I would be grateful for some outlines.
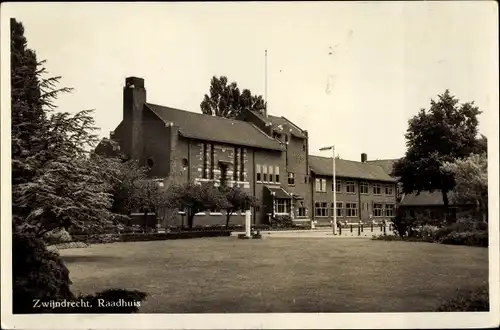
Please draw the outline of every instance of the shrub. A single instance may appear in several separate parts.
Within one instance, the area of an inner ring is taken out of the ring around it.
[[[472,312],[489,311],[489,302],[488,285],[483,285],[479,287],[464,293],[460,293],[450,300],[444,303],[435,310],[441,312]]]
[[[73,235],[73,240],[76,242],[82,242],[88,244],[103,244],[116,242],[120,241],[120,235],[118,234],[93,234],[91,235]]]
[[[85,248],[90,246],[90,245],[84,242],[70,242],[66,243],[63,243],[52,246],[56,248],[56,250],[66,249],[73,248]]]
[[[434,242],[436,241],[437,233],[439,232],[440,228],[436,226],[430,225],[425,225],[415,230],[413,236],[415,238],[425,242]]]
[[[487,230],[488,228],[488,224],[481,221],[478,221],[471,217],[465,217],[463,218],[457,219],[457,221],[447,226],[450,230],[450,232],[469,232],[479,230]]]
[[[289,215],[278,215],[272,218],[271,217],[271,221],[270,226],[274,228],[290,228],[294,226],[293,221]]]
[[[470,231],[468,232],[452,232],[450,233],[440,240],[440,243],[446,244],[457,245],[462,245],[482,247],[488,247],[488,231]]]
[[[28,234],[16,233],[12,233],[13,244],[12,248],[13,264],[12,274],[13,278],[13,313],[17,314],[50,312],[52,308],[34,308],[33,303],[35,299],[46,301],[53,300],[70,300],[75,298],[70,289],[70,285],[69,272],[56,252],[52,252],[47,250],[42,240]]]
[[[70,234],[64,229],[59,229],[48,233],[44,235],[43,239],[46,243],[48,245],[52,245],[70,242],[72,241],[72,238]]]

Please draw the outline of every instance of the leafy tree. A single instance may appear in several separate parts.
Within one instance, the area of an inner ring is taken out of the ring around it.
[[[203,100],[200,105],[203,114],[207,114],[212,115],[229,118],[235,118],[244,109],[249,109],[258,112],[262,112],[266,107],[266,103],[262,97],[263,96],[252,95],[248,88],[241,91],[238,87],[236,82],[228,83],[228,78],[222,75],[219,79],[215,76],[211,79],[210,90],[210,95],[205,94]]]
[[[69,92],[69,88],[55,88],[61,77],[45,78],[46,72],[42,62],[37,61],[35,52],[27,48],[23,25],[12,18],[11,22],[11,67],[12,147],[12,195],[13,229],[32,232],[41,238],[45,233],[61,228],[75,227],[80,228],[97,229],[109,222],[111,218],[110,207],[110,196],[106,193],[107,185],[98,175],[100,170],[89,156],[88,151],[96,142],[95,128],[91,110],[84,110],[74,115],[58,112],[53,114],[54,102],[60,93]]]
[[[220,207],[226,211],[226,228],[230,227],[229,226],[230,218],[233,214],[239,210],[246,210],[255,205],[257,201],[254,197],[242,189],[236,186],[230,188],[224,187],[221,191],[224,197],[223,201]]]
[[[116,215],[128,215],[133,209],[137,207],[138,197],[136,194],[144,194],[136,189],[142,187],[141,182],[147,179],[147,168],[140,166],[138,160],[129,160],[125,161],[121,158],[103,156],[96,154],[91,155],[94,160],[102,170],[101,177],[109,183],[109,192],[112,196],[112,204],[111,211]]]
[[[107,138],[103,138],[96,147],[95,150],[95,154],[99,155],[106,158],[117,159],[118,159],[124,162],[130,159],[127,158],[127,157],[120,148],[120,147],[119,143],[113,140]]]
[[[405,156],[394,164],[392,175],[399,178],[404,193],[408,193],[440,190],[442,196],[446,212],[449,204],[448,194],[453,188],[455,183],[452,174],[444,170],[443,163],[466,157],[474,151],[477,142],[476,138],[478,133],[478,121],[477,117],[481,112],[474,106],[473,102],[459,105],[459,101],[446,90],[442,95],[438,95],[438,101],[431,100],[431,105],[428,111],[422,108],[418,114],[409,120],[407,132],[405,135],[407,148]]]
[[[464,204],[473,204],[477,206],[478,213],[482,215],[483,222],[487,222],[488,208],[488,190],[487,153],[481,154],[474,154],[464,159],[458,159],[453,162],[444,164],[444,170],[451,172],[454,176],[456,185],[450,197],[457,203]]]
[[[195,214],[201,212],[214,208],[219,207],[224,204],[224,199],[219,189],[213,186],[213,184],[209,182],[205,182],[198,184],[191,182],[179,185],[173,185],[168,188],[169,202],[169,206],[177,208],[186,212],[188,223],[188,227],[192,229]]]
[[[34,51],[27,48],[23,25],[14,19],[10,19],[11,55],[12,194],[13,232],[12,236],[13,264],[12,270],[13,286],[13,313],[73,312],[79,312],[72,308],[33,308],[34,298],[46,301],[79,300],[82,296],[76,297],[70,290],[69,272],[57,253],[48,251],[43,240],[48,232],[54,232],[59,228],[100,228],[110,220],[110,196],[106,193],[109,185],[100,177],[101,169],[93,158],[89,157],[88,151],[96,142],[94,122],[90,110],[82,111],[73,116],[67,113],[51,113],[55,107],[54,102],[60,93],[69,92],[69,88],[55,88],[61,77],[44,78],[46,71],[43,67],[43,62],[38,62]],[[137,291],[110,290],[96,294],[96,297],[120,298],[144,300],[147,294]],[[120,312],[134,312],[138,309],[124,308]],[[85,296],[89,300],[95,296]]]
[[[139,180],[134,183],[133,192],[130,208],[142,210],[144,217],[144,223],[147,227],[147,213],[151,212],[155,212],[157,219],[160,221],[165,219],[159,219],[160,215],[165,216],[169,213],[163,211],[166,209],[170,209],[175,206],[166,189],[156,179],[142,179],[144,180]]]
[[[487,153],[487,137],[484,135],[482,133],[478,139],[476,139],[476,142],[474,146],[474,153],[477,154]]]

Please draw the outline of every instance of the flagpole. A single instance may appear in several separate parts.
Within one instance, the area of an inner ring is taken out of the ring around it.
[[[267,91],[268,87],[267,86],[267,48],[265,51],[265,97],[265,115],[267,118],[267,105],[268,101],[267,96],[268,98]]]

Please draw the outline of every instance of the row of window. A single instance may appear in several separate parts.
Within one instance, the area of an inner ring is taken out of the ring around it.
[[[337,202],[337,217],[358,217],[358,206],[357,202],[349,202],[345,203],[345,208],[343,202]],[[394,204],[373,203],[373,217],[393,217],[395,208]],[[326,202],[315,202],[315,217],[324,217],[333,216],[334,212],[334,204]],[[364,209],[368,210],[369,203],[364,203]]]
[[[260,183],[280,183],[279,166],[264,165],[256,164],[256,181]],[[287,181],[288,185],[295,185],[295,172],[288,172]],[[304,175],[304,183],[307,184],[308,182],[308,177]]]
[[[392,185],[384,185],[375,183],[371,185],[372,187],[372,193],[375,195],[382,195],[382,191],[386,195],[392,196],[394,193],[394,189]],[[327,186],[325,178],[316,178],[315,184],[315,188],[316,192],[327,192],[326,186]],[[356,194],[356,181],[345,181],[345,192],[347,193]],[[359,185],[361,194],[368,194],[370,184],[366,182],[361,182]],[[342,180],[336,180],[336,184],[334,188],[332,183],[332,190],[335,189],[338,194],[342,192]]]
[[[277,199],[276,202],[276,213],[279,214],[290,214],[291,212],[291,200],[289,199]],[[306,207],[302,206],[299,206],[297,216],[300,217],[305,217],[306,215]]]
[[[287,214],[291,212],[291,200],[289,199],[277,199],[276,202],[276,212],[279,213],[287,213]]]
[[[202,178],[207,179],[214,179],[215,159],[214,144],[204,143],[202,152],[203,154],[203,163]],[[234,156],[233,161],[234,165],[233,172],[233,181],[244,181],[244,162],[245,148],[236,147],[234,150]],[[223,181],[227,179],[225,172],[222,176]],[[221,168],[221,171],[227,171],[227,168]]]
[[[273,183],[279,183],[280,181],[279,166],[263,165],[257,164],[256,167],[256,182]]]

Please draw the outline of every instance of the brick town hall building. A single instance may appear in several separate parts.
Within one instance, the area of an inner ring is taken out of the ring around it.
[[[212,181],[218,185],[223,174],[228,185],[239,185],[259,200],[260,204],[252,210],[252,223],[257,224],[266,224],[272,215],[289,214],[295,223],[309,225],[313,220],[319,225],[329,225],[333,217],[332,211],[333,189],[337,190],[337,218],[339,222],[352,222],[388,219],[394,215],[396,204],[396,180],[392,178],[378,165],[368,162],[364,153],[360,162],[336,159],[336,184],[332,182],[332,158],[312,156],[308,154],[308,132],[285,118],[245,110],[235,120],[175,109],[147,102],[144,80],[136,77],[128,77],[123,90],[123,120],[111,134],[110,139],[116,142],[125,155],[151,168],[150,175],[175,183]],[[224,223],[225,218],[219,209],[196,214],[194,224],[201,226]],[[244,214],[237,213],[231,217],[231,224],[244,224]]]

